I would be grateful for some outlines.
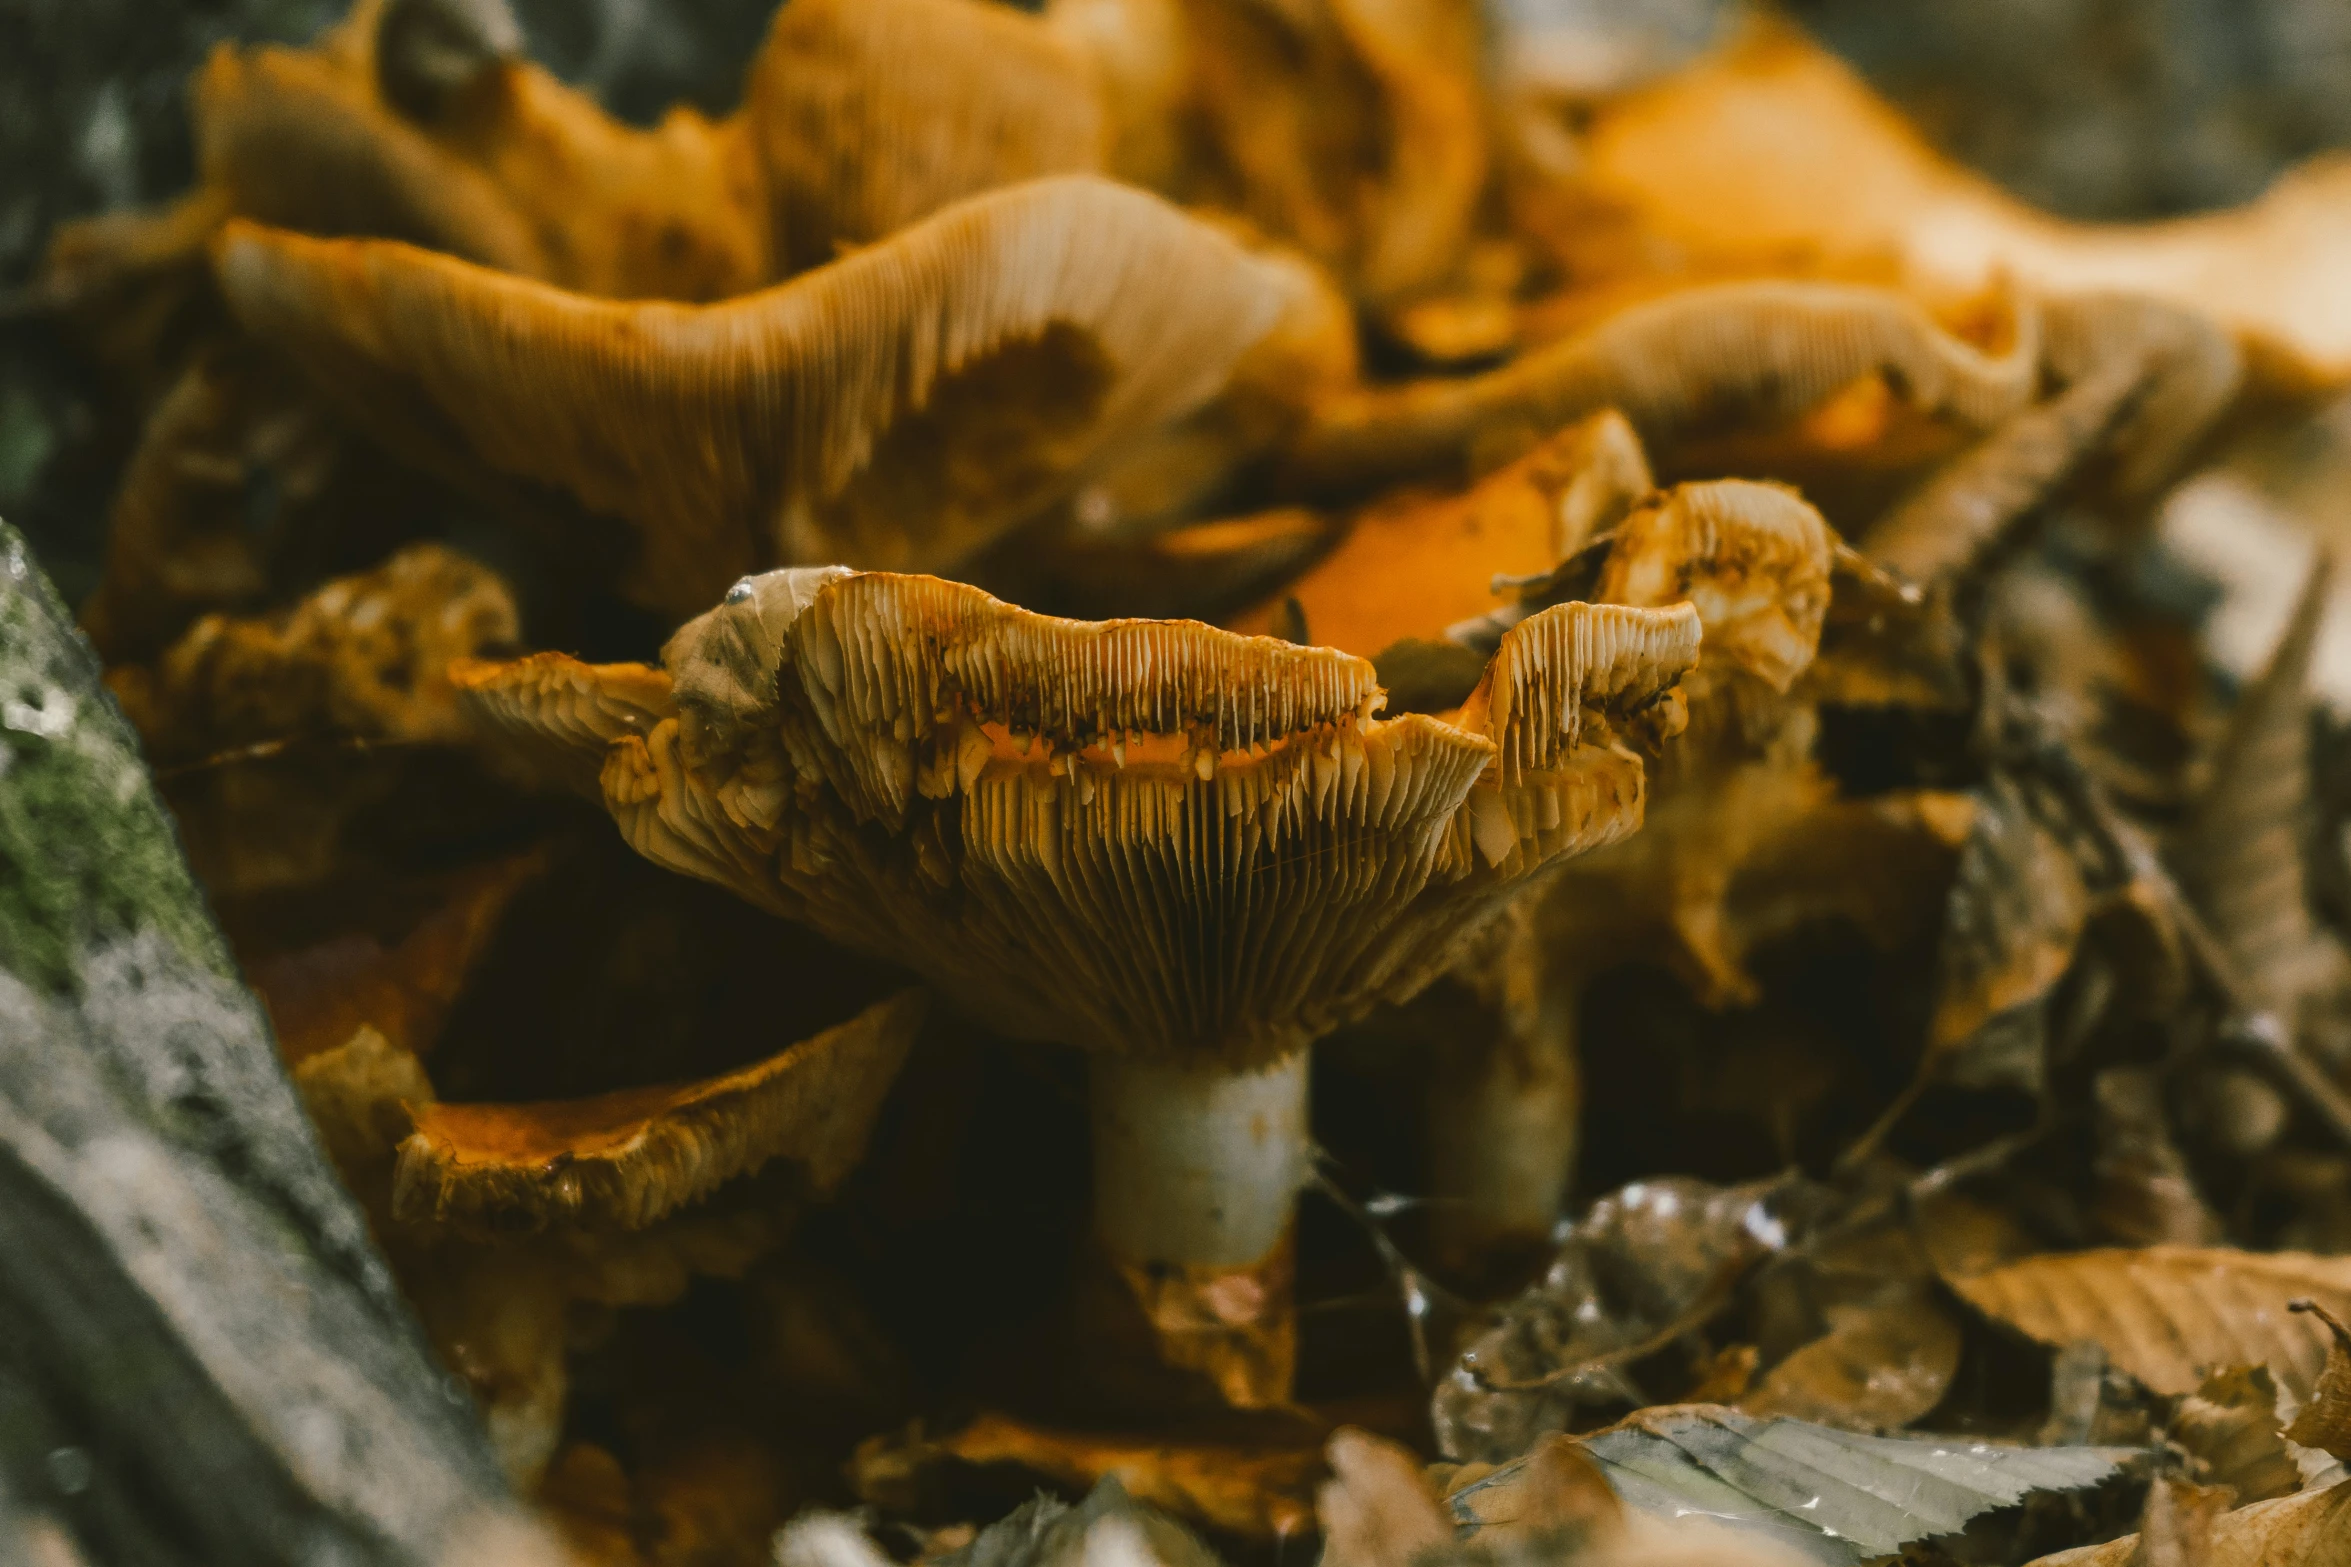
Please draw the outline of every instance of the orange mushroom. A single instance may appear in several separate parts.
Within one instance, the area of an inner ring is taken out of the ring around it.
[[[1562,605],[1513,628],[1458,722],[1374,718],[1381,692],[1364,661],[1180,622],[1051,620],[937,579],[831,570],[749,578],[668,646],[673,716],[592,744],[575,716],[602,673],[549,655],[461,675],[488,728],[555,739],[603,757],[602,797],[638,852],[918,970],[1002,1032],[1077,1046],[1093,1056],[1097,1233],[1125,1293],[1121,1311],[1157,1365],[1106,1364],[1100,1375],[1169,1396],[1169,1381],[1248,1407],[1286,1398],[1295,1338],[1287,1285],[1294,1195],[1304,1176],[1306,1047],[1336,1024],[1423,987],[1531,877],[1639,825],[1643,768],[1616,733],[1663,699],[1697,654],[1695,613]]]
[[[456,476],[489,470],[559,486],[638,529],[641,556],[624,587],[643,602],[684,615],[746,570],[778,561],[849,558],[869,565],[944,566],[962,560],[1077,484],[1106,451],[1197,408],[1218,392],[1245,352],[1271,329],[1290,298],[1288,277],[1152,197],[1090,177],[1070,175],[976,197],[790,283],[725,304],[697,307],[599,302],[385,241],[326,241],[234,224],[218,246],[216,271],[233,310],[254,335],[289,352],[407,453]]]

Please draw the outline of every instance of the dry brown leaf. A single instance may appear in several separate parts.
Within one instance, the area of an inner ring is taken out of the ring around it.
[[[1252,1539],[1283,1540],[1301,1538],[1314,1524],[1313,1489],[1324,1463],[1319,1441],[1311,1436],[1291,1445],[1243,1445],[1152,1441],[1146,1437],[1055,1430],[988,1413],[935,1445],[939,1454],[973,1464],[1013,1463],[1065,1485],[1089,1489],[1104,1477],[1115,1477],[1135,1500],[1204,1525]]]
[[[2327,1331],[2314,1317],[2288,1309],[2295,1297],[2316,1297],[2338,1313],[2351,1312],[2351,1258],[2156,1246],[2141,1250],[2098,1250],[2035,1257],[1978,1275],[1948,1279],[1953,1289],[1984,1314],[2052,1347],[2087,1338],[2103,1346],[2112,1362],[2159,1394],[2178,1395],[2198,1389],[2210,1368],[2262,1364],[2297,1398],[2308,1398],[2325,1362]]]
[[[2279,1431],[2276,1384],[2265,1366],[2216,1371],[2199,1389],[2182,1399],[2165,1434],[2172,1444],[2191,1454],[2201,1466],[2197,1477],[2231,1488],[2240,1504],[2286,1496],[2301,1488],[2303,1478]]]
[[[1420,1459],[1401,1446],[1350,1427],[1332,1434],[1325,1451],[1332,1475],[1316,1491],[1316,1515],[1324,1540],[1323,1567],[1410,1567],[1418,1556],[1451,1544],[1455,1533],[1424,1480]]]
[[[2310,1396],[2283,1435],[2301,1446],[2318,1449],[2339,1460],[2351,1461],[2351,1332],[2333,1312],[2314,1301],[2295,1301],[2292,1310],[2305,1312],[2324,1322],[2331,1335],[2325,1365]]]
[[[2182,1567],[2342,1567],[2351,1561],[2351,1482],[2339,1482],[2327,1488],[2245,1506],[2212,1519],[2205,1549],[2182,1563]],[[2158,1562],[2182,1562],[2182,1557],[2161,1555],[2171,1544],[2149,1536],[2131,1535],[2099,1545],[2076,1548],[2039,1558],[2027,1567],[2153,1567]],[[2189,1530],[2174,1525],[2174,1543]]]
[[[1621,1545],[1628,1523],[1626,1511],[1610,1481],[1581,1443],[1555,1432],[1538,1440],[1523,1459],[1448,1491],[1444,1504],[1465,1541],[1490,1551],[1521,1552],[1538,1558],[1549,1553],[1595,1552],[1603,1557]]]
[[[1829,1309],[1830,1333],[1799,1349],[1771,1369],[1758,1387],[1737,1401],[1740,1408],[1757,1415],[1775,1415],[1865,1431],[1892,1431],[1919,1419],[1941,1401],[1960,1362],[1961,1326],[1927,1287],[1901,1291],[1885,1302]]]

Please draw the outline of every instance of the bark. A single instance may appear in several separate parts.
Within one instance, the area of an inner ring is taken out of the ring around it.
[[[335,1179],[279,1065],[265,1013],[242,985],[145,771],[135,738],[101,687],[96,662],[18,535],[0,523],[0,1548],[39,1539],[45,1560],[157,1563],[391,1563],[552,1559],[507,1492],[463,1391],[433,1360],[354,1204]]]

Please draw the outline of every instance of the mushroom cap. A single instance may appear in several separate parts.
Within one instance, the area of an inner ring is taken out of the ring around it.
[[[747,81],[745,124],[767,174],[776,253],[789,271],[829,262],[841,248],[876,241],[950,203],[992,188],[1055,174],[1098,172],[1104,167],[1108,132],[1099,85],[1087,55],[1029,15],[980,0],[809,0],[781,8]]]
[[[249,744],[322,733],[386,741],[452,742],[466,735],[446,671],[456,660],[511,649],[519,639],[519,618],[510,592],[496,573],[453,551],[430,543],[410,546],[372,570],[333,580],[281,614],[252,618],[206,615],[150,667],[114,670],[109,681],[157,759],[182,759]]]
[[[724,297],[756,287],[771,276],[764,196],[752,151],[735,131],[681,109],[650,130],[612,120],[593,101],[535,66],[502,57],[475,61],[478,77],[440,122],[412,116],[384,98],[376,57],[378,39],[365,7],[318,48],[216,48],[196,82],[194,112],[200,176],[239,216],[301,232],[404,240],[480,264],[601,296],[697,299]],[[385,25],[405,25],[445,6],[392,7]],[[417,41],[412,32],[392,41],[398,51]]]
[[[1791,27],[1767,25],[1734,46],[1600,112],[1583,141],[1578,193],[1585,209],[1623,214],[1621,230],[1578,247],[1579,276],[1650,268],[1659,254],[1680,257],[1707,275],[1737,269],[1786,273],[1792,261],[1817,274],[1902,279],[1923,287],[1962,293],[2003,275],[2031,288],[2070,292],[2121,289],[2150,293],[2212,315],[2327,376],[2351,375],[2351,307],[2338,283],[2351,256],[2351,161],[2333,154],[2286,173],[2262,197],[2235,209],[2143,224],[2074,223],[2039,213],[1937,153],[1899,112],[1871,91],[1847,65]]]
[[[1786,693],[1816,654],[1829,601],[1834,538],[1818,511],[1787,487],[1741,479],[1683,484],[1635,509],[1620,526],[1594,592],[1604,602],[1648,606],[1690,602],[1704,625],[1706,653],[1716,662],[1727,659],[1778,693]]]
[[[1442,281],[1461,256],[1485,188],[1489,149],[1479,79],[1479,15],[1465,0],[1311,0],[1275,7],[1234,0],[1063,0],[1049,8],[1049,24],[1099,58],[1115,127],[1118,173],[1194,201],[1232,209],[1335,268],[1361,297],[1386,303]]]
[[[1460,463],[1487,431],[1555,428],[1608,407],[1621,411],[1646,442],[1688,433],[1736,412],[1782,419],[1802,414],[1872,374],[1882,375],[1915,406],[1979,428],[1995,424],[2028,402],[2038,384],[2041,362],[2039,315],[2029,301],[2010,300],[2002,345],[1990,350],[1948,331],[1914,300],[1887,289],[1837,283],[1753,281],[1698,286],[1631,306],[1570,337],[1547,344],[1489,372],[1367,388],[1327,400],[1289,454],[1291,482],[1318,489],[1349,488]]]
[[[1231,624],[1235,630],[1261,634],[1277,624],[1287,599],[1296,599],[1313,642],[1371,658],[1406,638],[1435,641],[1453,624],[1496,610],[1495,579],[1544,573],[1618,519],[1653,483],[1639,440],[1623,416],[1609,410],[1572,425],[1456,495],[1404,494],[1370,504],[1351,522],[1343,539],[1310,570]]]
[[[1153,197],[1091,176],[1067,176],[976,197],[787,284],[718,305],[617,304],[585,298],[389,242],[314,240],[235,223],[216,246],[216,273],[239,320],[443,469],[480,466],[566,488],[592,508],[635,523],[644,549],[628,588],[651,605],[689,614],[744,571],[775,560],[844,559],[872,565],[944,565],[969,555],[1067,489],[1098,454],[1206,402],[1289,302],[1287,275]]]
[[[1063,620],[1025,612],[961,584],[889,574],[782,573],[750,580],[667,649],[678,716],[604,748],[604,800],[637,852],[924,972],[949,996],[1013,1036],[1253,1065],[1279,1058],[1381,1001],[1416,994],[1528,879],[1565,856],[1621,836],[1640,824],[1643,766],[1612,729],[1660,701],[1698,653],[1695,612],[1565,604],[1513,627],[1458,725],[1416,714],[1382,721],[1373,668],[1361,659],[1184,622]],[[471,673],[472,700],[513,705],[522,674]]]
[[[590,1230],[637,1230],[778,1158],[793,1161],[818,1194],[834,1189],[861,1157],[884,1098],[903,1063],[925,1008],[922,992],[910,990],[749,1067],[699,1082],[623,1090],[584,1098],[528,1104],[428,1104],[411,1106],[415,1130],[400,1145],[392,1199],[396,1217],[476,1231],[506,1232],[562,1226]]]

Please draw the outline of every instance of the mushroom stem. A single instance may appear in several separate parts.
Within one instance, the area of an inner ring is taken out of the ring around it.
[[[1504,964],[1505,979],[1489,1035],[1437,1052],[1429,1101],[1430,1227],[1439,1258],[1456,1273],[1479,1273],[1520,1260],[1544,1247],[1562,1210],[1580,1143],[1581,1078],[1576,1031],[1582,988],[1580,980],[1544,971],[1539,951],[1532,962]]]
[[[1301,1049],[1263,1069],[1236,1071],[1124,1056],[1096,1056],[1091,1076],[1096,1235],[1143,1320],[1155,1383],[1208,1383],[1232,1407],[1262,1407],[1286,1402],[1294,1363],[1295,1320],[1290,1278],[1296,1197],[1308,1174],[1308,1051]]]

